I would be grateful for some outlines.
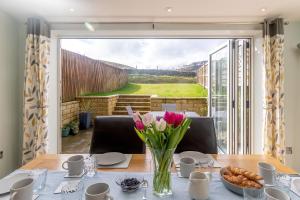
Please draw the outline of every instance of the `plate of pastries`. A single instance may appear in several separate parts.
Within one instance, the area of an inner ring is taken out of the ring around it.
[[[222,168],[220,171],[221,179],[225,187],[236,194],[243,195],[243,188],[263,189],[263,178],[257,174],[253,172],[249,171],[245,169],[231,166],[227,166],[229,167]]]

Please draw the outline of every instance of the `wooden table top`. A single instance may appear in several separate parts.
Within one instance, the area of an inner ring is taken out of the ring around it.
[[[227,166],[229,165],[243,168],[257,173],[257,163],[261,161],[267,162],[273,164],[279,172],[291,174],[296,173],[293,169],[283,165],[278,161],[270,156],[260,155],[212,155],[222,166]],[[25,169],[29,170],[41,168],[46,168],[49,170],[63,170],[61,166],[63,162],[74,154],[48,154],[39,157],[36,159],[21,167],[21,169]],[[127,169],[97,169],[100,171],[123,172],[148,172],[152,171],[151,156],[148,152],[145,154],[133,154],[132,159]],[[214,171],[218,171],[219,169],[215,167]],[[205,171],[205,168],[200,170]]]

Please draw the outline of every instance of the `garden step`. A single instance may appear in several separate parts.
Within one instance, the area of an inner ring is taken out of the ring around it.
[[[131,107],[134,112],[139,111],[150,111],[150,106],[133,106]],[[116,106],[115,109],[115,111],[119,111],[126,110],[126,107],[124,106]]]
[[[115,115],[128,115],[128,112],[126,111],[113,111],[112,114]],[[144,114],[148,112],[149,111],[141,111],[138,113],[143,114]]]
[[[150,98],[120,98],[119,97],[118,102],[150,102]]]
[[[150,106],[150,102],[117,102],[116,106]]]
[[[148,95],[119,95],[119,98],[149,98],[152,96]]]

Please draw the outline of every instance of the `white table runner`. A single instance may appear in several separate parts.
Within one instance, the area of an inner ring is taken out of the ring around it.
[[[95,177],[91,178],[82,178],[84,183],[84,187],[87,188],[91,184],[98,182],[104,182],[110,185],[110,194],[117,200],[126,200],[141,199],[143,194],[143,190],[139,190],[133,193],[126,193],[122,192],[121,188],[115,182],[118,178],[123,177],[141,177],[146,179],[150,183],[147,194],[149,200],[162,200],[152,194],[152,175],[149,173],[140,173],[118,172],[98,172]],[[221,181],[218,173],[213,173],[213,177],[209,187],[209,200],[242,200],[243,198],[231,192],[224,187]],[[41,194],[37,200],[61,200],[61,194],[54,194],[54,191],[61,182],[67,180],[71,180],[64,177],[65,172],[59,171],[49,171],[47,179],[46,187],[48,188],[46,192]],[[190,200],[188,192],[188,179],[183,178],[179,178],[176,174],[172,174],[172,180],[173,196],[166,199],[179,200]],[[300,197],[297,197],[294,193],[290,192],[291,200],[295,200],[300,199]],[[13,173],[17,173],[21,171],[17,171]],[[84,194],[82,199],[84,200]]]

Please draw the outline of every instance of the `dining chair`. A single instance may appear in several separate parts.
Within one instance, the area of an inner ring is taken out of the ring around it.
[[[132,120],[132,116],[96,116],[94,123],[94,128],[92,137],[91,141],[90,152],[92,154],[98,154],[108,152],[118,152],[130,154],[141,154],[145,153],[145,145],[142,141],[137,135],[134,129],[134,121]]]
[[[207,117],[189,117],[192,121],[189,129],[186,133],[182,140],[178,145],[175,151],[175,153],[180,153],[184,151],[197,151],[208,154],[217,154],[218,152],[217,142],[214,124],[213,118]]]
[[[176,104],[162,104],[162,110],[165,111],[174,111],[175,113],[176,109]]]
[[[126,109],[128,113],[128,115],[132,116],[133,115],[133,111],[131,106],[129,105],[125,107],[127,108]]]

